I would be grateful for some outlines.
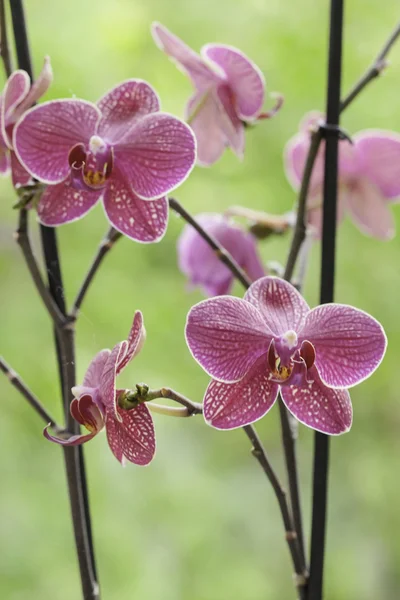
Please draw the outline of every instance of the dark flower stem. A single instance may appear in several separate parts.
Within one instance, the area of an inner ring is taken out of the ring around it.
[[[46,425],[50,424],[55,431],[62,431],[62,429],[38,399],[22,380],[18,374],[10,367],[2,357],[0,357],[0,370],[5,374],[12,385],[19,391],[45,423]]]
[[[10,51],[8,40],[7,29],[6,13],[5,4],[4,0],[0,0],[0,55],[3,62],[4,69],[6,74],[7,78],[12,74],[13,69]]]
[[[338,154],[342,51],[343,19],[343,0],[331,0],[327,95],[326,124],[327,122],[325,154],[323,214],[322,249],[320,299],[321,304],[334,301],[336,221],[338,170]],[[329,436],[316,431],[314,446],[313,502],[310,562],[310,574],[307,599],[312,600],[321,600],[323,596],[323,579],[327,510],[329,455]]]
[[[111,227],[100,244],[98,250],[90,267],[86,275],[79,291],[74,301],[69,315],[72,319],[76,319],[79,313],[79,311],[87,292],[97,272],[102,263],[104,258],[122,235],[120,232]]]
[[[97,580],[90,517],[87,486],[82,446],[72,448],[64,448],[64,452],[72,518],[84,600],[98,600],[100,596]],[[57,354],[60,378],[62,386],[63,404],[68,429],[76,434],[80,430],[75,422],[71,423],[69,414],[70,390],[75,383],[73,330],[70,326],[57,329],[55,333]],[[55,229],[49,228],[42,225],[40,229],[45,262],[48,276],[50,294],[62,315],[66,318],[66,310],[63,285],[62,281]],[[33,75],[22,0],[10,0],[10,4],[16,49],[19,67],[25,70],[33,81]]]

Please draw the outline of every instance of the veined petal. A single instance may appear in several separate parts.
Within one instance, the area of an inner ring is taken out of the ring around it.
[[[307,316],[303,328],[299,333],[299,341],[308,340],[313,344],[316,352],[315,365],[323,382],[327,385],[334,388],[346,388],[354,386],[370,376],[380,364],[385,353],[387,342],[385,333],[379,322],[365,312],[350,306],[341,304],[325,304],[312,309]]]
[[[361,132],[355,136],[354,140],[360,169],[362,175],[370,179],[379,189],[385,198],[392,199],[400,196],[400,135],[394,132],[377,130],[369,130]]]
[[[252,284],[245,294],[244,299],[249,302],[259,310],[268,326],[274,335],[281,335],[290,330],[299,331],[303,324],[306,316],[310,309],[307,303],[293,285],[277,277],[262,277]]]
[[[133,321],[127,342],[129,343],[125,354],[117,367],[117,374],[121,372],[125,367],[141,350],[146,338],[146,331],[144,325],[143,316],[141,311],[137,310],[135,312]]]
[[[123,174],[125,179],[129,181],[131,189],[141,198],[150,200],[160,198],[174,189],[186,179],[193,168],[196,157],[196,144],[194,135],[189,126],[182,121],[166,113],[154,113],[144,117],[134,125],[122,143],[115,146],[115,164]]]
[[[300,422],[313,429],[329,435],[338,435],[349,431],[352,424],[352,406],[350,396],[346,389],[336,389],[328,388],[321,380],[315,367],[312,367],[308,373],[309,378],[313,382],[301,387],[298,387],[289,385],[281,387],[281,393],[283,401],[288,409]]]
[[[188,315],[185,332],[187,344],[194,358],[210,376],[221,381],[232,382],[240,380],[261,355],[266,353],[272,338],[272,334],[259,310],[244,300],[229,296],[222,296],[217,298],[207,299],[193,306]]]
[[[111,353],[110,349],[104,349],[97,353],[95,357],[92,360],[85,374],[82,385],[95,388],[99,387],[101,380],[101,376],[107,361]]]
[[[139,198],[130,188],[123,174],[115,168],[113,174],[107,185],[103,199],[104,210],[108,219],[114,228],[133,240],[143,243],[151,243],[160,241],[166,232],[168,221],[168,203],[166,198],[161,198],[150,201]]]
[[[244,154],[245,140],[244,127],[236,112],[231,91],[227,86],[220,86],[216,91],[220,105],[219,109],[219,124],[226,137],[228,144],[239,158],[243,159]]]
[[[135,122],[143,116],[160,110],[160,103],[158,95],[155,91],[147,82],[137,79],[130,79],[118,85],[105,94],[97,103],[102,115],[97,132],[99,136],[111,143],[117,142],[121,142]]]
[[[267,363],[267,357],[263,354],[240,381],[230,384],[212,380],[207,388],[204,399],[203,412],[206,422],[213,427],[224,430],[237,428],[254,422],[264,416],[273,405],[276,399],[279,386],[270,380],[270,370]]]
[[[196,136],[197,144],[197,163],[201,166],[209,166],[215,163],[222,155],[227,145],[227,138],[220,124],[221,116],[221,107],[214,94],[207,92],[196,92],[192,98],[188,102],[185,112],[185,116]]]
[[[32,182],[32,178],[30,174],[26,171],[19,161],[14,152],[11,149],[10,154],[11,162],[12,182],[14,187],[23,186],[27,185]]]
[[[76,405],[72,406],[74,401],[71,404],[71,413],[74,418],[74,414],[79,412],[81,419],[77,421],[82,424],[90,431],[96,433],[100,432],[104,426],[104,418],[102,413],[90,394],[86,394],[78,400]]]
[[[12,148],[12,141],[9,136],[8,127],[15,122],[14,117],[14,113],[16,108],[28,94],[30,87],[30,76],[23,70],[16,70],[11,74],[6,83],[2,98],[3,99],[1,109],[1,133],[5,142],[10,149]]]
[[[395,231],[395,227],[394,220],[388,205],[387,201],[378,187],[367,178],[360,178],[353,186],[348,196],[348,200],[347,207],[354,222],[363,233],[383,240],[391,239],[394,235]]]
[[[61,438],[57,436],[50,434],[48,429],[52,426],[48,425],[43,432],[44,437],[49,440],[64,446],[73,446],[80,445],[92,439],[99,432],[93,432],[88,434],[82,435],[81,434],[77,435],[73,435],[68,438]]]
[[[228,83],[234,94],[234,104],[241,119],[248,120],[255,119],[261,110],[263,105],[265,92],[265,82],[263,74],[258,67],[239,50],[230,46],[214,44],[208,44],[201,49],[201,55],[206,59],[217,65],[224,71]]]
[[[90,191],[74,189],[68,181],[54,185],[48,185],[41,197],[37,208],[39,221],[48,226],[56,226],[71,222],[80,219],[91,210],[103,194],[103,190],[96,190]]]
[[[181,40],[160,23],[154,22],[151,27],[151,32],[156,45],[163,51],[176,63],[178,67],[190,77],[197,89],[204,90],[220,80],[222,74],[218,66],[213,70],[207,65],[204,62],[199,55],[195,52]]]
[[[140,404],[135,408],[128,411],[118,408],[118,412],[123,421],[117,425],[120,427],[120,437],[123,454],[129,461],[140,466],[144,466],[150,463],[154,456],[156,448],[154,425],[150,412],[146,404]]]
[[[28,94],[26,96],[18,106],[14,112],[13,117],[14,122],[16,122],[24,112],[34,105],[36,101],[44,95],[50,86],[53,80],[53,73],[50,60],[50,57],[46,56],[44,62],[42,69],[38,77],[30,87]]]
[[[128,344],[126,341],[122,341],[114,346],[106,362],[101,375],[100,386],[100,393],[102,401],[107,410],[117,415],[116,394],[116,386],[115,384],[118,364],[120,364],[124,357],[128,348]]]
[[[24,114],[14,128],[13,139],[13,146],[18,158],[24,167],[36,178],[45,183],[52,184],[60,183],[66,179],[70,171],[70,166],[68,160],[69,153],[72,147],[79,143],[87,143],[96,130],[96,126],[101,116],[99,109],[92,103],[76,99],[50,101],[34,107]]]

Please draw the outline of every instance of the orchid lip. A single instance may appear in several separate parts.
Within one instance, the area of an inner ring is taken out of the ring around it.
[[[92,136],[89,142],[89,152],[86,152],[85,147],[82,143],[75,145],[70,151],[68,159],[71,170],[71,185],[77,189],[96,190],[103,188],[111,175],[114,163],[114,153],[113,148],[108,146],[99,136]]]

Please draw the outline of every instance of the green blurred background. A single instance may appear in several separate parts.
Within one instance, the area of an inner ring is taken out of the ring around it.
[[[151,22],[158,19],[197,50],[206,42],[219,41],[242,48],[264,71],[269,91],[283,92],[287,101],[279,116],[248,132],[246,157],[242,164],[229,152],[211,170],[196,169],[177,195],[191,212],[221,211],[235,203],[279,213],[290,210],[295,198],[282,170],[282,151],[306,110],[323,109],[325,96],[328,1],[229,0],[195,2],[191,0],[73,0],[63,3],[52,0],[31,0],[25,3],[36,74],[45,54],[50,54],[56,78],[47,98],[78,96],[93,101],[121,80],[133,77],[146,79],[159,91],[164,109],[180,116],[192,86],[155,46],[148,31]],[[155,416],[159,452],[149,468],[119,467],[101,435],[86,447],[98,564],[104,599],[187,600],[285,600],[294,597],[289,556],[274,495],[251,454],[243,432],[219,433],[204,425],[201,418],[182,420]],[[397,374],[400,344],[399,305],[399,237],[388,243],[367,239],[348,221],[339,232],[336,299],[366,310],[382,322],[390,340],[385,362],[372,378],[352,391],[354,423],[351,433],[332,440],[326,591],[327,600],[393,600],[399,597],[400,580],[399,439],[400,416]],[[80,596],[61,450],[41,437],[42,422],[4,378],[0,378],[2,409],[0,423],[0,597],[9,600],[41,599],[74,600]],[[77,328],[77,373],[80,380],[91,357],[102,347],[111,347],[127,335],[134,310],[143,309],[148,336],[142,353],[121,376],[121,386],[145,380],[150,386],[169,385],[200,402],[208,379],[191,358],[184,342],[183,329],[188,308],[202,298],[200,292],[186,293],[184,279],[177,269],[175,247],[182,223],[172,214],[166,238],[159,244],[144,246],[123,239],[109,255],[84,304]],[[57,417],[62,417],[50,322],[36,295],[13,237],[17,215],[11,208],[15,198],[9,182],[0,181],[1,205],[2,348],[6,358]],[[353,0],[347,3],[344,54],[344,92],[359,77],[380,49],[399,16],[398,0]],[[344,125],[351,132],[370,127],[400,130],[399,88],[400,74],[400,45],[390,54],[391,66],[345,113]],[[107,225],[101,207],[97,207],[86,219],[58,229],[67,299],[72,300]],[[309,532],[312,432],[300,426],[299,445],[305,528]],[[257,426],[273,461],[284,476],[276,408]],[[319,243],[314,247],[305,293],[311,305],[318,301]],[[285,260],[289,238],[264,242],[260,249],[265,260]],[[400,226],[400,209],[394,206],[398,230]]]

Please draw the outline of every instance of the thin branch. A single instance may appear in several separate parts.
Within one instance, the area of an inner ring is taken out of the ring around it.
[[[19,376],[6,362],[1,356],[0,359],[0,369],[7,377],[10,382],[21,394],[28,402],[45,423],[46,425],[50,424],[55,431],[62,431],[62,428],[57,423],[55,419],[49,414],[47,410],[40,401],[26,385]]]
[[[398,23],[385,44],[381,51],[377,56],[374,62],[366,72],[354,86],[345,98],[341,101],[340,108],[340,112],[343,112],[349,105],[372,80],[381,75],[383,71],[387,66],[386,56],[387,56],[392,47],[400,36],[400,23]]]
[[[66,319],[59,308],[45,285],[37,263],[33,253],[29,237],[28,228],[28,213],[26,209],[21,209],[19,215],[19,221],[18,228],[15,234],[15,238],[22,251],[25,261],[37,290],[47,310],[55,325],[58,329],[63,327],[66,323]]]
[[[8,41],[7,28],[6,13],[5,4],[4,0],[0,0],[0,54],[3,64],[7,78],[12,74],[13,68],[9,45]]]
[[[86,275],[74,302],[70,314],[71,318],[76,319],[78,315],[81,306],[88,290],[103,260],[108,253],[117,241],[123,235],[112,227],[111,227],[100,244],[98,250],[90,267]]]
[[[199,234],[214,251],[219,260],[226,266],[227,266],[234,276],[241,284],[247,288],[251,285],[251,281],[232,257],[217,241],[214,237],[206,232],[199,224],[182,206],[175,198],[169,198],[169,202],[170,208],[179,215],[196,230]]]

